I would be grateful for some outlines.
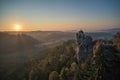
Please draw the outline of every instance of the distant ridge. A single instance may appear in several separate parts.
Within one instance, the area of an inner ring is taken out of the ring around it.
[[[120,28],[113,28],[109,29],[99,30],[99,32],[108,32],[113,33],[120,32]]]

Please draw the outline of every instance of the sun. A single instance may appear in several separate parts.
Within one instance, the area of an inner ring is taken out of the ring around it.
[[[21,30],[21,26],[19,25],[15,25],[14,27],[15,31],[20,31]]]

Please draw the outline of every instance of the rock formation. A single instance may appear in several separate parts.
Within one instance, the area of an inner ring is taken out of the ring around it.
[[[112,43],[108,43],[109,40],[101,40],[103,39],[92,40],[92,38],[91,37],[86,35],[83,31],[78,31],[80,32],[76,33],[77,50],[77,60],[80,67],[80,70],[84,72],[82,72],[83,76],[87,76],[86,77],[79,80],[89,80],[87,79],[96,80],[120,80],[120,76],[119,78],[120,72],[120,60],[119,49],[118,51],[114,42]],[[118,41],[117,44],[119,43]]]
[[[76,32],[76,37],[77,41],[76,39],[77,43],[77,51],[76,56],[77,54],[77,59],[78,63],[79,63],[81,59],[85,59],[89,56],[91,56],[93,52],[93,48],[92,43],[93,45],[92,37],[85,34],[84,33],[81,29],[77,34]]]

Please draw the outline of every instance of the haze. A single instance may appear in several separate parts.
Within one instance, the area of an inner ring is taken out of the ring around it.
[[[14,31],[13,26],[14,28],[14,24],[17,24],[22,26],[21,32],[22,31],[32,31],[36,30],[53,31],[64,31],[73,30],[82,29],[86,31],[94,31],[102,29],[116,28],[120,27],[120,22],[119,24],[120,18],[120,8],[119,10],[120,5],[120,1],[118,0],[1,0],[0,3],[0,31]]]

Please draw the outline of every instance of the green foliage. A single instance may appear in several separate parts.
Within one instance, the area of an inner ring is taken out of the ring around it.
[[[58,72],[54,71],[52,71],[49,76],[49,80],[59,80],[59,76]]]
[[[42,79],[44,80],[48,80],[52,71],[58,71],[56,72],[60,73],[61,76],[60,79],[70,80],[68,75],[72,74],[71,73],[70,69],[69,68],[73,62],[74,60],[75,62],[75,56],[74,58],[75,52],[75,48],[74,50],[75,45],[75,41],[69,40],[71,41],[64,42],[63,45],[58,46],[57,48],[56,46],[53,50],[52,49],[46,57],[44,57],[46,58],[40,61],[38,61],[38,63],[33,65],[32,68],[29,73],[29,78],[32,79],[37,80],[37,78],[38,78],[42,80]],[[45,74],[42,76],[40,76],[40,74]],[[67,77],[62,76],[64,75]],[[31,77],[32,75],[32,78]]]
[[[120,52],[120,32],[116,33],[113,37],[113,42],[116,46],[118,51]]]
[[[71,72],[76,72],[78,69],[78,65],[74,62],[72,63],[70,68]]]

